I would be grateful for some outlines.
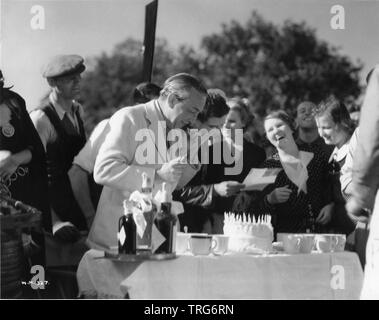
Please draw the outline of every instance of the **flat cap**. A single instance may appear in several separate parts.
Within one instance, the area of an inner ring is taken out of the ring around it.
[[[73,74],[82,73],[85,69],[84,60],[81,56],[77,55],[57,55],[50,60],[45,66],[43,72],[43,77],[48,78],[52,78],[66,76]]]

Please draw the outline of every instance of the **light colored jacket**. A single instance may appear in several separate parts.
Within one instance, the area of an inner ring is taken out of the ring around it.
[[[379,299],[379,195],[378,191],[379,183],[379,65],[377,65],[372,74],[366,93],[362,109],[357,147],[354,157],[353,176],[353,200],[361,207],[373,210],[370,223],[370,232],[366,252],[365,278],[361,296],[364,299]]]
[[[94,178],[97,183],[104,186],[99,202],[95,218],[86,243],[92,248],[103,250],[117,248],[118,221],[123,213],[123,200],[128,199],[133,191],[141,189],[142,181],[142,173],[145,172],[154,184],[153,195],[160,188],[163,181],[155,174],[165,160],[171,160],[166,148],[166,138],[165,133],[160,131],[158,121],[165,122],[156,102],[158,101],[154,100],[148,103],[130,107],[126,107],[116,112],[109,121],[109,130],[97,156],[94,169]],[[141,163],[142,157],[141,152],[143,146],[154,156],[154,160],[147,163]],[[187,166],[190,173],[186,175],[186,179],[193,177],[196,171]]]

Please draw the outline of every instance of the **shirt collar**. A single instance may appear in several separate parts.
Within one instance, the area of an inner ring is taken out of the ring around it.
[[[345,159],[349,151],[349,144],[347,141],[339,150],[336,146],[332,153],[331,158],[331,159],[335,159],[338,163],[339,162]]]
[[[163,112],[159,103],[158,100],[155,100],[154,103],[154,105],[156,109],[157,114],[159,118],[159,120],[162,120],[166,122],[166,126],[169,132],[172,128],[171,122],[167,119],[163,113]]]
[[[63,120],[63,118],[66,112],[57,102],[53,101],[51,94],[49,97],[49,100],[52,105],[56,111],[60,120]],[[71,110],[71,115],[75,114],[78,109],[78,105],[73,100]]]

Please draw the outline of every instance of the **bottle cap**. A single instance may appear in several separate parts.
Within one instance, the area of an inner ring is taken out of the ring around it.
[[[143,172],[142,175],[142,188],[141,186],[142,191],[147,190],[145,191],[149,190],[152,190],[151,181],[150,176],[149,178],[146,172]]]
[[[131,214],[132,212],[133,203],[132,202],[128,200],[125,200],[123,201],[124,215]]]

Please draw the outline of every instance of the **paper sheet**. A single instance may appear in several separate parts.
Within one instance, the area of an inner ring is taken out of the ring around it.
[[[245,183],[245,188],[242,190],[245,191],[257,190],[259,191],[263,190],[267,185],[274,183],[278,174],[282,169],[276,168],[252,168],[249,173],[246,177],[243,182],[244,185]]]

